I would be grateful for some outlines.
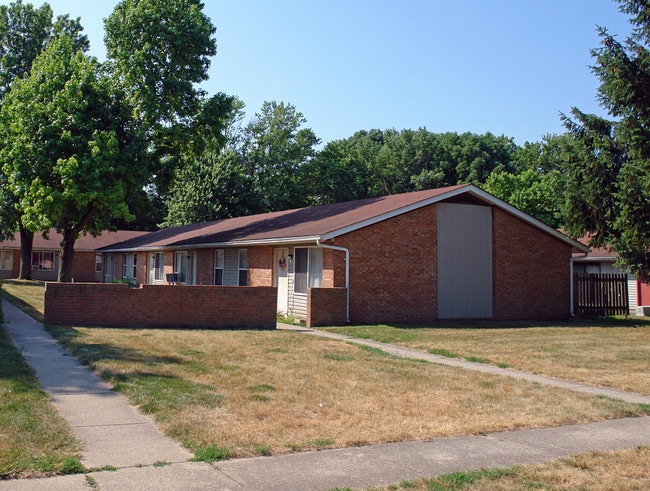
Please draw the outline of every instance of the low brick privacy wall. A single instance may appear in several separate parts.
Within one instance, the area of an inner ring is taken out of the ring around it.
[[[276,328],[277,289],[270,287],[231,287],[164,285],[146,285],[133,289],[121,284],[65,283],[47,283],[45,293],[45,324],[108,327],[185,328]]]
[[[307,327],[343,326],[346,325],[347,302],[347,288],[311,288],[308,290],[307,307]]]

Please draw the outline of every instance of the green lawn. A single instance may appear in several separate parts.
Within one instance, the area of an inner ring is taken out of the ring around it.
[[[11,341],[4,328],[0,326],[0,479],[20,477],[32,477],[65,473],[79,469],[79,446],[68,427],[48,400],[47,394],[40,390],[38,383],[32,370]]]

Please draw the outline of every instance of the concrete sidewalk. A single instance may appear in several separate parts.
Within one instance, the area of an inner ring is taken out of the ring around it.
[[[27,360],[35,369],[42,386],[83,444],[82,463],[87,467],[115,466],[117,470],[42,479],[0,481],[0,490],[87,490],[91,487],[103,490],[204,489],[237,490],[280,489],[287,490],[324,490],[339,487],[361,488],[372,485],[382,485],[457,471],[531,463],[539,463],[575,453],[597,450],[625,449],[650,444],[650,417],[634,418],[538,430],[515,431],[454,438],[441,438],[424,442],[408,442],[235,460],[211,464],[189,461],[191,454],[160,433],[151,420],[128,405],[126,401],[64,351],[40,324],[9,303],[3,302],[6,329]],[[313,330],[299,329],[307,334],[329,336],[379,347],[400,356],[418,357],[435,355],[364,340],[358,340]],[[438,356],[433,362],[464,362]],[[455,366],[476,369],[469,366],[465,362]],[[513,371],[505,370],[510,377]]]
[[[641,445],[650,445],[650,416],[538,430],[515,431],[453,438],[439,438],[431,441],[398,443],[291,454],[281,456],[231,460],[212,465],[205,463],[178,463],[163,467],[122,468],[112,472],[105,471],[88,474],[29,480],[0,481],[0,490],[34,491],[39,490],[88,491],[90,478],[96,490],[263,490],[270,489],[287,490],[323,490],[348,487],[358,489],[373,485],[379,486],[459,471],[547,462],[553,459],[592,450],[628,449]]]
[[[45,331],[42,325],[8,302],[2,301],[6,330],[29,364],[34,368],[42,389],[49,394],[52,402],[69,425],[82,445],[82,464],[88,468],[107,466],[121,467],[139,465],[151,465],[156,462],[183,462],[192,457],[191,453],[161,433],[150,418],[143,415],[130,406],[123,396],[111,390],[110,386],[102,381],[85,367],[81,366],[74,357],[69,356],[50,334]]]

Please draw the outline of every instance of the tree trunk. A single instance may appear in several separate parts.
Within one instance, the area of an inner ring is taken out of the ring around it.
[[[17,279],[27,280],[31,280],[32,260],[33,241],[34,233],[26,229],[21,224],[20,229],[21,251],[20,271]]]
[[[91,204],[84,215],[74,227],[66,220],[61,230],[59,230],[62,234],[62,240],[60,244],[61,248],[61,259],[59,267],[57,282],[73,282],[72,276],[74,251],[74,246],[76,241],[80,234],[98,211],[94,204]]]
[[[70,282],[73,280],[72,275],[74,251],[74,247],[76,240],[76,232],[72,231],[65,231],[61,243],[61,260],[59,266],[57,282]]]

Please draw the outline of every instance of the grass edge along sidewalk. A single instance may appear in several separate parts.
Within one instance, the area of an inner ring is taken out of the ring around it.
[[[82,468],[79,458],[79,446],[70,429],[50,402],[46,393],[41,390],[33,370],[27,363],[2,326],[3,320],[0,303],[0,435],[0,479],[44,476],[79,472]]]

